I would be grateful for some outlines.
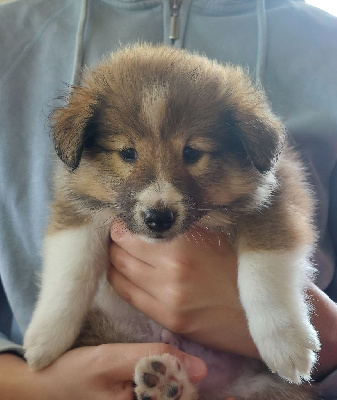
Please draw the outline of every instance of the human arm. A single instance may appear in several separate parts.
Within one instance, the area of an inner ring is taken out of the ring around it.
[[[114,229],[111,236],[115,242],[111,247],[111,260],[115,267],[111,269],[109,274],[111,282],[119,294],[147,315],[175,333],[181,334],[190,339],[214,348],[259,358],[259,354],[249,334],[245,315],[240,303],[237,287],[237,268],[235,252],[223,236],[219,244],[219,236],[203,232],[201,239],[200,232],[194,232],[194,239],[188,240],[183,236],[170,243],[146,243],[126,232],[121,235]],[[313,283],[308,290],[316,311],[313,317],[313,322],[319,332],[322,344],[319,362],[314,373],[316,378],[321,378],[337,367],[337,340],[332,333],[337,330],[337,306]]]
[[[112,398],[116,400],[133,400],[132,379],[135,366],[139,358],[153,354],[159,354],[168,353],[176,355],[182,362],[186,369],[191,381],[196,382],[202,379],[206,373],[206,368],[203,362],[198,359],[187,355],[167,345],[151,343],[152,344],[108,344],[99,346],[85,347],[70,350],[48,367],[38,372],[31,371],[23,359],[14,354],[6,353],[0,354],[0,384],[1,398],[8,400],[71,400],[75,399],[90,400],[107,400]]]

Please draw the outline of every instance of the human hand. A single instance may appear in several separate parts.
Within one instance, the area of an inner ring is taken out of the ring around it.
[[[45,369],[35,372],[29,370],[27,364],[19,357],[9,354],[0,355],[0,371],[2,375],[0,379],[0,389],[5,399],[36,400],[71,400],[75,399],[88,400],[133,400],[133,377],[135,366],[141,357],[169,353],[178,357],[184,366],[191,382],[196,383],[206,376],[206,367],[203,361],[179,351],[165,344],[148,343],[134,344],[108,344],[97,346],[76,348],[67,352]]]
[[[244,312],[241,305],[237,288],[237,269],[236,254],[225,238],[208,232],[197,231],[193,234],[196,240],[182,236],[168,243],[148,243],[131,234],[118,224],[113,226],[111,230],[112,243],[110,249],[111,266],[107,276],[119,295],[154,320],[173,332],[183,335],[194,341],[217,349],[259,358],[258,353],[249,333]],[[310,284],[307,291],[315,310],[312,316],[313,323],[319,333],[322,347],[319,356],[319,361],[315,368],[314,374],[315,378],[321,378],[337,367],[337,341],[335,333],[337,328],[337,305],[314,284]]]
[[[237,286],[237,267],[236,254],[224,236],[200,230],[195,230],[187,235],[182,235],[169,242],[157,243],[144,241],[126,230],[119,223],[113,225],[111,231],[110,261],[112,265],[108,273],[108,278],[118,294],[142,312],[172,332],[182,335],[192,340],[214,348],[254,357],[258,357],[258,353],[249,333],[244,312],[240,303]]]

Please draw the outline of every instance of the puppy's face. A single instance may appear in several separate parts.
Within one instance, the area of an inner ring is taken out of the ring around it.
[[[181,51],[162,47],[138,46],[120,52],[87,75],[83,87],[74,89],[67,106],[55,112],[54,140],[58,154],[68,167],[67,184],[72,192],[103,207],[110,207],[125,223],[132,232],[149,238],[169,239],[188,229],[198,221],[210,227],[224,224],[231,208],[242,207],[258,202],[256,194],[265,183],[265,178],[272,168],[283,142],[283,128],[268,110],[262,94],[253,89],[248,79],[239,68],[223,67],[204,58]]]

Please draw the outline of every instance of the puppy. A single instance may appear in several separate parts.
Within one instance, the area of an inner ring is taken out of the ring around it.
[[[204,358],[209,367],[209,374],[197,389],[189,383],[183,367],[170,355],[147,357],[138,363],[135,373],[135,392],[138,399],[223,400],[232,395],[239,399],[316,399],[309,384],[298,385],[308,380],[320,346],[318,336],[310,321],[310,306],[303,291],[315,272],[310,262],[316,235],[312,222],[313,202],[301,164],[293,150],[287,145],[284,127],[271,111],[262,91],[255,87],[241,68],[217,63],[200,56],[172,48],[137,45],[118,51],[96,68],[85,73],[82,86],[72,88],[66,107],[56,109],[53,118],[53,136],[56,152],[60,159],[55,180],[55,194],[49,227],[44,241],[44,262],[40,297],[24,340],[25,354],[31,368],[37,370],[46,367],[70,348],[87,344],[95,345],[110,342],[168,341],[191,353]],[[169,333],[119,298],[107,282],[105,273],[108,263],[109,226],[113,218],[119,218],[131,232],[149,240],[169,240],[198,226],[225,233],[237,251],[238,263],[238,285],[241,301],[247,317],[250,332],[264,363],[209,350]],[[238,373],[230,382],[224,377],[234,365]]]

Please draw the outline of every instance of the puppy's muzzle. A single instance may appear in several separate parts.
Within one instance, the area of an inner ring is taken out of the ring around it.
[[[170,229],[174,223],[176,218],[175,213],[170,209],[158,209],[152,208],[144,211],[144,222],[148,229],[152,231],[157,233],[164,232]]]

